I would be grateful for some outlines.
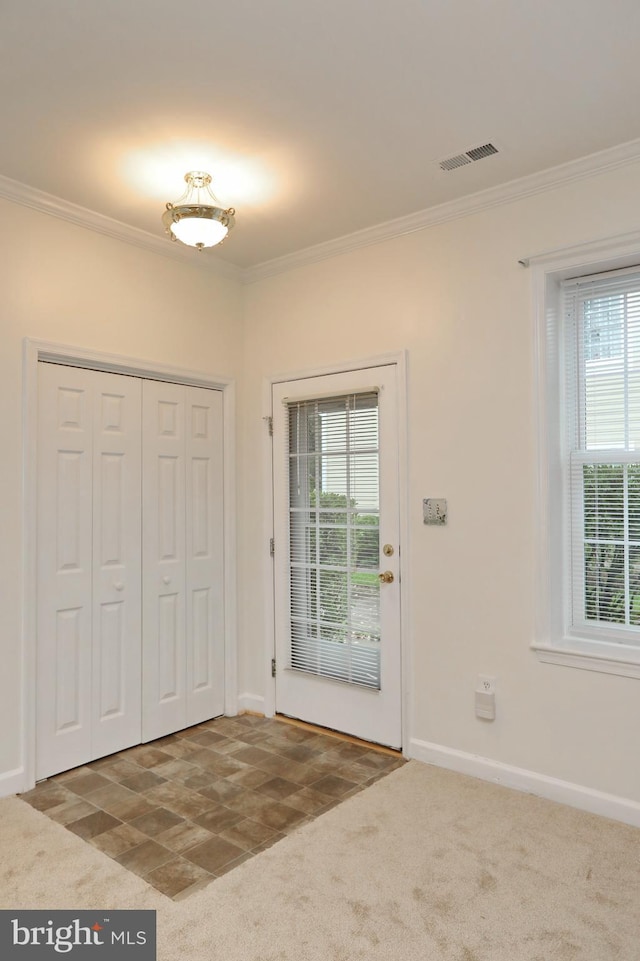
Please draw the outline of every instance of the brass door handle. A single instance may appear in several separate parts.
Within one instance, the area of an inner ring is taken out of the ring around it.
[[[387,584],[393,583],[394,579],[394,575],[391,571],[387,571],[381,572],[378,576],[381,583],[389,583]]]

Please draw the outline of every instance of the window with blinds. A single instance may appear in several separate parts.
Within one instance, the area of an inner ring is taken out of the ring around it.
[[[636,268],[564,282],[564,300],[566,327],[566,417],[569,454],[568,491],[571,507],[571,549],[573,626],[615,631],[617,641],[639,644],[640,618],[640,270]]]
[[[309,400],[288,404],[288,465],[289,487],[291,668],[375,689],[380,689],[379,560],[379,452],[377,391]]]

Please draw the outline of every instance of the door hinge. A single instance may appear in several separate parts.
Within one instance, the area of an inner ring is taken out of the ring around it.
[[[270,556],[274,556],[275,552],[275,548],[274,537],[270,538],[269,547]]]
[[[276,676],[276,659],[272,657],[271,664],[271,675],[274,679]]]
[[[267,422],[266,423],[268,428],[269,436],[273,436],[273,418],[272,416],[268,416],[263,419]]]

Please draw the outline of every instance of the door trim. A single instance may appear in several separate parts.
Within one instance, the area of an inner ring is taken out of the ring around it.
[[[23,343],[23,529],[22,680],[22,762],[23,784],[19,790],[26,791],[35,786],[36,754],[36,708],[35,687],[36,665],[37,542],[36,537],[37,479],[37,364],[44,361],[149,379],[220,390],[223,394],[224,495],[225,609],[225,715],[236,715],[238,707],[237,685],[236,508],[235,380],[204,371],[191,370],[54,342],[25,338]]]
[[[341,373],[382,366],[395,365],[397,369],[398,405],[398,471],[400,542],[402,546],[399,559],[400,579],[401,721],[403,754],[407,755],[411,739],[411,654],[407,626],[410,622],[409,534],[408,513],[407,363],[409,354],[405,350],[361,358],[325,367],[283,372],[263,379],[262,401],[263,419],[266,423],[272,416],[272,388],[277,383]],[[273,441],[265,426],[262,452],[265,480],[263,498],[263,540],[265,561],[263,583],[265,602],[265,638],[263,652],[264,701],[256,710],[262,710],[267,717],[274,716],[276,707],[276,685],[270,668],[275,654],[275,598],[274,565],[269,553],[269,545],[274,529]],[[248,694],[242,697],[255,705],[260,699]]]

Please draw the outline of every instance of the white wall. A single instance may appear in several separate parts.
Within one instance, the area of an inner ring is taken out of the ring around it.
[[[3,588],[0,609],[0,794],[8,772],[19,770],[23,762],[21,754],[22,480],[22,353],[24,337],[53,341],[231,377],[239,374],[241,357],[241,292],[237,282],[222,279],[202,269],[168,259],[10,203],[0,202],[3,228],[0,238],[0,446],[3,455],[0,476],[0,582]]]
[[[519,258],[542,250],[636,230],[640,167],[628,167],[266,280],[241,290],[235,283],[9,203],[0,203],[4,229],[0,238],[0,389],[2,469],[0,473],[0,576],[3,589],[0,611],[0,777],[21,767],[20,691],[21,644],[22,341],[29,336],[240,378],[240,690],[260,698],[266,691],[264,647],[266,557],[262,403],[264,377],[407,348],[409,361],[409,564],[412,605],[407,627],[413,662],[411,731],[414,739],[482,756],[640,802],[640,769],[635,760],[640,711],[639,681],[540,663],[528,648],[534,634],[535,512],[536,465],[531,274],[516,263]],[[493,724],[476,720],[473,711],[473,686],[478,671],[498,677],[498,718]],[[446,528],[423,527],[420,507],[424,496],[443,496],[449,499],[449,522]]]
[[[549,249],[638,230],[637,199],[640,194],[640,166],[617,170],[259,282],[246,289],[242,439],[244,479],[240,508],[242,566],[240,572],[241,690],[259,697],[265,694],[264,631],[266,608],[263,567],[266,562],[263,488],[267,463],[261,460],[264,379],[271,375],[309,369],[406,348],[409,362],[409,545],[411,613],[407,629],[413,663],[411,732],[414,740],[466,752],[640,802],[640,767],[637,763],[636,733],[640,727],[640,681],[540,663],[528,647],[534,637],[536,439],[534,393],[532,274],[517,263],[520,258]],[[479,671],[498,676],[497,720],[491,724],[474,718],[473,685]],[[444,528],[423,526],[422,499],[428,495],[449,498],[449,524]]]

